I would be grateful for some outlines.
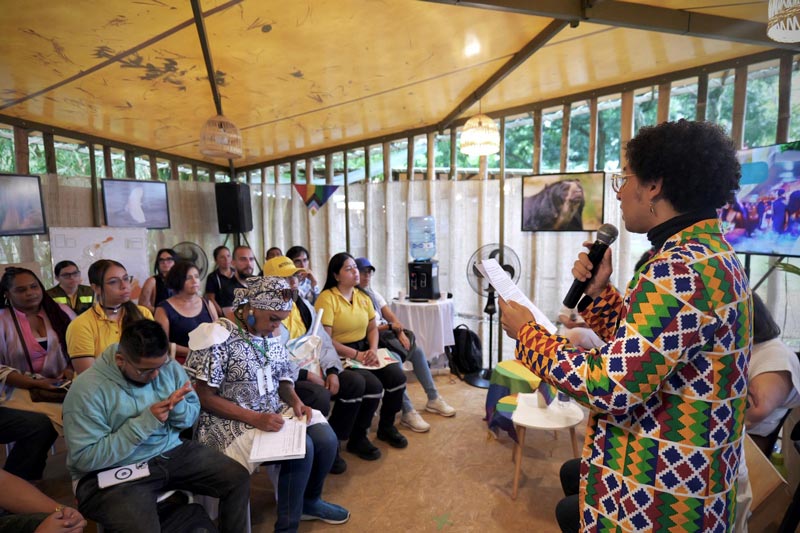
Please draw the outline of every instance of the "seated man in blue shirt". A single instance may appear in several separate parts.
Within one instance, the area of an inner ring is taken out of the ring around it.
[[[141,320],[133,323],[122,332],[119,344],[110,345],[93,366],[74,381],[63,405],[64,430],[68,450],[67,467],[77,485],[75,490],[81,513],[109,530],[124,532],[161,531],[185,531],[195,524],[211,531],[216,530],[202,508],[196,504],[180,506],[168,514],[157,508],[156,498],[165,491],[184,490],[220,498],[220,531],[235,533],[247,530],[249,523],[249,472],[236,462],[197,442],[180,440],[179,433],[193,424],[199,414],[199,401],[182,367],[169,358],[167,337],[160,325],[152,320]],[[100,488],[98,475],[101,471],[126,466],[133,467],[146,462],[150,475]]]

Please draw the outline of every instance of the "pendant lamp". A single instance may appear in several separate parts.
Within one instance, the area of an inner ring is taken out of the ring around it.
[[[785,43],[795,43],[800,42],[800,0],[769,0],[768,9],[768,14],[767,33],[768,37],[775,41]]]
[[[499,131],[495,122],[492,118],[482,113],[479,105],[479,114],[472,117],[466,122],[461,133],[460,142],[460,149],[462,153],[472,156],[479,156],[495,154],[499,152],[500,144],[500,138]]]
[[[232,160],[243,157],[243,145],[240,131],[236,125],[223,114],[221,100],[217,85],[214,67],[205,27],[203,15],[199,0],[191,0],[191,4],[212,95],[216,111],[216,115],[208,119],[201,129],[199,141],[199,152],[208,157],[228,158],[231,169],[231,176],[235,175]]]
[[[239,129],[233,122],[223,115],[219,114],[208,119],[203,126],[201,130],[199,144],[199,149],[202,154],[209,157],[216,157],[230,159],[237,159],[243,156],[242,139]]]

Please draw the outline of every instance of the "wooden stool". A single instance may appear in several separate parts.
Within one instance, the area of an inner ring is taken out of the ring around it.
[[[518,439],[514,447],[514,456],[515,468],[512,492],[512,498],[516,500],[521,469],[522,450],[525,440],[526,428],[559,430],[569,428],[572,447],[573,457],[580,457],[580,450],[576,439],[575,428],[584,418],[584,410],[574,401],[560,403],[555,401],[547,408],[535,408],[518,406],[512,416]]]

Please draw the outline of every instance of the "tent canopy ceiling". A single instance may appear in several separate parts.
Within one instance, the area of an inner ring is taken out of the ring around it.
[[[224,113],[242,130],[245,155],[235,166],[244,167],[449,122],[477,113],[476,90],[489,88],[480,100],[484,113],[506,109],[765,51],[780,45],[765,38],[767,1],[725,0],[604,0],[581,13],[579,0],[499,0],[479,3],[427,2],[408,0],[205,0],[201,2]],[[224,166],[225,160],[204,158],[197,148],[202,123],[216,113],[190,4],[187,0],[26,1],[0,17],[1,115]],[[576,15],[583,21],[575,27],[565,24],[552,31],[554,19],[575,20]],[[521,59],[517,54],[534,40],[533,53]]]

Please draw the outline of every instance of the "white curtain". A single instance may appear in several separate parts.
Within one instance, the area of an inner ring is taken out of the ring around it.
[[[309,249],[312,267],[320,282],[324,283],[328,259],[337,252],[346,251],[346,223],[350,231],[350,252],[356,256],[367,256],[378,267],[372,283],[388,299],[407,289],[407,219],[429,213],[435,217],[440,290],[454,295],[457,324],[462,322],[480,333],[485,342],[484,353],[488,365],[488,320],[483,311],[487,299],[471,290],[466,273],[469,257],[482,246],[499,243],[500,180],[416,180],[353,184],[349,187],[350,219],[346,220],[343,187],[313,216],[291,185],[260,184],[251,186],[254,229],[245,235],[261,264],[266,248],[278,245],[284,252],[296,243]],[[519,257],[521,268],[518,286],[554,321],[561,302],[572,281],[571,266],[584,241],[595,237],[588,232],[557,233],[553,232],[530,233],[521,231],[521,178],[505,179],[504,205],[505,245]],[[148,231],[148,260],[151,264],[157,249],[186,241],[195,242],[205,250],[213,269],[212,249],[226,241],[226,236],[218,233],[214,183],[169,181],[168,185],[171,229]],[[42,180],[47,220],[49,226],[87,227],[92,225],[90,179],[43,175]],[[800,316],[793,310],[800,308],[800,278],[776,270],[759,290],[783,331],[783,339],[794,345],[800,340]],[[623,290],[640,255],[650,246],[645,236],[626,233],[614,193],[607,183],[605,194],[605,221],[620,227],[620,237],[614,245],[614,284]],[[51,257],[46,236],[0,238],[0,263],[37,261],[41,266],[45,285],[52,286]],[[752,285],[768,272],[770,257],[750,256],[751,281]],[[504,358],[511,357],[512,342],[503,343]],[[493,335],[496,340],[500,332],[495,322]],[[497,361],[496,348],[492,346],[493,361]]]
[[[354,184],[349,186],[350,219],[345,219],[343,187],[313,216],[290,185],[263,184],[263,201],[266,213],[263,231],[267,237],[264,247],[279,246],[285,251],[290,245],[301,244],[309,249],[312,269],[323,284],[328,260],[333,253],[348,251],[355,256],[367,256],[377,269],[372,281],[375,288],[389,299],[402,290],[407,291],[407,265],[408,261],[407,222],[409,217],[430,214],[436,219],[436,258],[439,262],[439,283],[442,294],[451,293],[455,299],[456,323],[463,322],[479,332],[488,344],[488,317],[483,312],[486,296],[475,293],[468,282],[467,266],[472,254],[485,245],[497,245],[499,241],[500,205],[500,180],[415,180]],[[583,242],[595,236],[588,232],[551,232],[533,233],[521,231],[521,179],[513,178],[505,181],[505,244],[520,260],[519,286],[554,322],[562,299],[572,282],[571,266]],[[633,264],[649,246],[645,236],[625,234],[624,230],[618,244],[614,245],[615,263],[614,284],[625,283],[631,277]],[[606,192],[605,220],[622,228],[616,200],[609,186]],[[350,225],[350,250],[346,250],[345,223]],[[495,340],[500,332],[496,322],[492,331]],[[505,342],[503,352],[509,357],[510,343]],[[488,345],[484,350],[488,364]]]

